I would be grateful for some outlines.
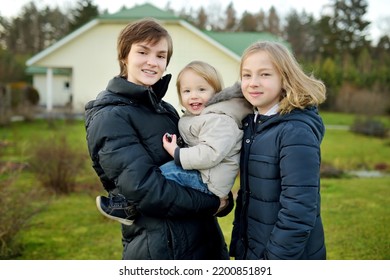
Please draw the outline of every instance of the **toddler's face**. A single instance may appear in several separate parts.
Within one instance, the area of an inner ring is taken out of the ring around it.
[[[192,70],[188,69],[183,72],[180,79],[180,91],[181,103],[187,111],[195,115],[199,115],[205,107],[206,104],[215,93],[214,88],[202,77]]]

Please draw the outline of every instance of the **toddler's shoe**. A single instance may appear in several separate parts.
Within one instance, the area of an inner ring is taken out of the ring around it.
[[[129,204],[125,197],[120,194],[115,194],[109,193],[109,197],[101,196],[96,197],[96,204],[99,211],[105,216],[111,219],[118,221],[123,224],[128,225],[132,225],[136,216],[137,216],[137,212],[134,205]]]

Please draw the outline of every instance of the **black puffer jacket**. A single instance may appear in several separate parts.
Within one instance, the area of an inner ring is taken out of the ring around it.
[[[86,127],[88,148],[94,167],[106,190],[111,190],[117,187],[120,193],[135,204],[140,215],[131,226],[122,226],[123,254],[123,259],[228,259],[227,248],[217,220],[213,215],[219,207],[219,199],[215,196],[208,195],[189,188],[182,187],[172,181],[166,180],[157,167],[172,159],[162,146],[162,135],[167,132],[178,134],[177,125],[179,117],[173,106],[161,100],[167,89],[171,75],[166,75],[151,89],[133,84],[120,77],[113,78],[109,83],[107,89],[99,94],[96,100],[90,101],[86,106]]]
[[[248,116],[244,121],[244,134],[241,154],[240,181],[241,185],[238,196],[230,252],[237,259],[326,259],[326,253],[323,227],[321,218],[320,181],[320,165],[321,159],[320,146],[324,133],[324,126],[316,108],[312,107],[304,110],[294,110],[287,115],[258,116],[255,123],[253,114]]]

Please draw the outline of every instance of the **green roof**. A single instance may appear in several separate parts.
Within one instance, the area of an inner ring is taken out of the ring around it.
[[[204,33],[239,56],[241,56],[244,50],[250,45],[255,42],[260,41],[274,41],[279,42],[285,45],[289,48],[292,48],[287,42],[283,40],[279,37],[267,32],[222,32],[208,31],[204,31]]]
[[[100,19],[117,20],[121,20],[138,19],[150,17],[155,18],[159,20],[180,20],[180,17],[176,16],[173,12],[162,10],[148,3],[140,5],[137,5],[130,9],[124,8],[117,12],[112,14],[104,14],[98,17]]]
[[[29,68],[28,66],[25,72],[28,74],[46,74],[47,70],[47,68],[46,67],[30,66]],[[55,75],[59,75],[70,76],[72,72],[73,71],[69,68],[53,68],[53,74]]]
[[[277,41],[283,43],[290,49],[290,45],[279,37],[270,33],[262,32],[226,32],[202,31],[208,36],[239,56],[241,56],[244,50],[251,44],[257,41]],[[174,21],[184,20],[170,11],[162,10],[149,3],[144,3],[146,4],[137,5],[129,9],[128,8],[124,8],[117,12],[112,14],[104,14],[98,17],[99,19],[106,20],[137,20],[142,18],[151,17],[161,20],[176,20]]]

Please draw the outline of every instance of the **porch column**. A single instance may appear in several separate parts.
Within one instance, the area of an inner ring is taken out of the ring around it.
[[[46,78],[46,92],[47,90],[46,99],[47,97],[46,104],[46,108],[47,112],[51,112],[53,108],[53,69],[49,67],[48,69],[47,67]]]

